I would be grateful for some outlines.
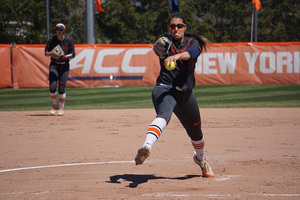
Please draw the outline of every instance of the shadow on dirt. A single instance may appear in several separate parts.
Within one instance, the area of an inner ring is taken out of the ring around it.
[[[49,114],[31,114],[26,116],[41,116],[50,117],[54,117]]]
[[[121,179],[125,180],[126,181],[130,181],[131,183],[125,187],[135,188],[140,184],[148,182],[148,180],[168,179],[171,180],[184,180],[193,178],[198,177],[202,177],[199,175],[188,175],[181,177],[172,177],[174,178],[166,177],[159,177],[154,175],[148,174],[150,175],[142,175],[128,174],[124,174],[122,175],[118,175],[110,176],[110,181],[106,181],[106,182],[111,183],[121,183],[120,180]]]

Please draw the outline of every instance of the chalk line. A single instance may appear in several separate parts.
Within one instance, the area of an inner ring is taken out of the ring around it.
[[[245,196],[252,197],[261,197],[265,196],[270,197],[299,197],[300,195],[300,194],[275,194],[257,193],[249,193],[243,194],[245,193],[237,194],[184,194],[166,193],[151,193],[149,194],[142,194],[142,196],[146,196],[161,197],[195,197],[199,196],[208,197],[247,197]]]
[[[62,164],[52,165],[38,166],[28,167],[16,168],[10,169],[0,170],[0,173],[6,172],[17,171],[26,170],[35,169],[48,168],[61,167],[72,166],[89,165],[93,165],[110,164],[117,164],[128,163],[132,163],[135,161],[112,161],[108,162],[96,162],[84,163],[80,163]]]

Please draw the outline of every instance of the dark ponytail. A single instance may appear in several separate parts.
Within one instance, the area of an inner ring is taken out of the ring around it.
[[[212,43],[206,38],[200,35],[193,34],[189,33],[185,33],[186,36],[193,37],[198,40],[198,41],[200,44],[202,50],[203,48],[206,52],[207,48],[207,46],[208,48],[210,43]]]

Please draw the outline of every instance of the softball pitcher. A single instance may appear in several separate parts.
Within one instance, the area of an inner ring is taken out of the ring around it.
[[[55,30],[57,35],[48,40],[45,49],[45,56],[51,56],[51,61],[49,67],[49,82],[50,96],[52,100],[53,105],[50,111],[51,116],[56,114],[56,113],[60,116],[64,115],[64,107],[66,98],[66,94],[65,89],[67,81],[69,74],[69,59],[75,57],[75,53],[74,44],[71,38],[64,34],[66,28],[64,24],[60,23],[56,25]],[[58,83],[59,103],[57,101],[57,85]]]
[[[179,14],[175,14],[170,17],[168,26],[169,34],[160,37],[153,46],[153,50],[159,57],[161,69],[154,88],[152,92],[152,100],[157,116],[148,128],[145,141],[142,147],[139,148],[135,159],[136,166],[142,164],[149,155],[154,144],[158,139],[170,120],[173,112],[178,118],[182,124],[191,140],[191,143],[195,150],[195,154],[193,158],[194,162],[200,166],[204,177],[213,177],[214,175],[212,170],[205,157],[204,150],[204,137],[201,128],[201,121],[199,109],[196,98],[192,91],[195,85],[194,71],[197,58],[204,49],[205,51],[209,41],[205,38],[198,35],[193,35],[186,33],[186,28],[187,30],[185,19]],[[167,64],[173,62],[177,63],[175,69],[171,70],[166,69]]]

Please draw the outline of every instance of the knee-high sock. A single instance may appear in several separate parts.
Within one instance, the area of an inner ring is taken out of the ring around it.
[[[57,92],[53,93],[50,92],[50,96],[53,104],[55,106],[57,106]]]
[[[59,109],[64,109],[65,102],[66,98],[66,93],[62,93],[64,94],[59,94]]]
[[[198,160],[203,161],[201,160],[205,160],[204,144],[204,136],[201,140],[197,141],[195,141],[191,140],[193,146],[195,150]]]
[[[151,150],[154,144],[160,136],[164,128],[166,127],[167,123],[165,119],[163,118],[158,117],[154,119],[154,120],[149,127],[147,133],[146,138],[144,144],[144,145],[148,145]]]

